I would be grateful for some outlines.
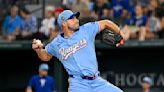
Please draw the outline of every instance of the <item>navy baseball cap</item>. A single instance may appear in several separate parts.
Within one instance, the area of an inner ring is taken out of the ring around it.
[[[80,16],[80,12],[73,13],[71,10],[65,10],[59,14],[57,21],[59,26],[61,27],[62,23],[67,20],[70,19],[71,19],[75,16],[78,18]]]
[[[39,70],[44,70],[48,71],[49,70],[49,66],[46,64],[42,64],[39,66]]]

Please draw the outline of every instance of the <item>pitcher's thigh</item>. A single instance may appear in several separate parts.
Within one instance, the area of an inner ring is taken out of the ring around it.
[[[87,84],[88,83],[83,82],[85,81],[80,82],[76,81],[71,81],[69,85],[68,92],[92,92],[91,89]]]
[[[102,79],[99,79],[98,83],[102,85],[97,86],[94,91],[95,92],[124,92],[119,88],[117,87],[105,80],[101,78]]]

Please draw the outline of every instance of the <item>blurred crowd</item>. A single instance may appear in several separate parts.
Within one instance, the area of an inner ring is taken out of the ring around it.
[[[20,7],[15,5],[10,6],[10,13],[7,15],[5,17],[1,22],[0,39],[9,41],[18,40],[23,40],[21,39],[29,40],[35,38],[52,40],[60,31],[57,24],[56,20],[58,16],[59,13],[66,9],[70,9],[75,12],[79,11],[81,14],[79,20],[80,18],[80,23],[81,25],[87,22],[99,20],[103,19],[107,19],[111,20],[120,26],[122,31],[125,33],[126,37],[127,40],[132,39],[137,39],[141,41],[155,39],[159,39],[164,38],[164,0],[61,0],[61,5],[55,6],[45,6],[45,18],[43,18],[39,26],[38,19],[30,13],[30,11],[24,7]]]
[[[109,19],[118,24],[121,28],[124,33],[125,33],[126,37],[127,40],[132,39],[136,39],[140,40],[140,41],[153,39],[164,38],[164,0],[63,0],[63,6],[74,11],[80,11],[81,13],[81,20],[86,22],[94,19],[97,20],[105,19]],[[88,18],[89,15],[90,19],[90,20]]]
[[[1,36],[0,39],[3,40],[11,42],[11,41],[18,40],[30,40],[34,38],[41,39],[49,40],[49,41],[53,39],[59,33],[59,29],[58,29],[56,21],[58,14],[64,10],[63,8],[56,8],[55,10],[54,6],[46,6],[45,9],[45,19],[44,17],[39,25],[38,20],[36,17],[37,16],[32,15],[28,9],[24,7],[19,7],[15,5],[12,5],[10,9],[10,14],[5,17],[2,23],[2,27],[0,32]]]

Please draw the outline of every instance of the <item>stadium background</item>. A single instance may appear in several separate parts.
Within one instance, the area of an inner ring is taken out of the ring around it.
[[[140,83],[141,79],[145,76],[151,76],[154,82],[152,88],[157,92],[164,92],[164,63],[164,58],[163,54],[164,50],[164,39],[157,39],[141,41],[135,40],[128,40],[123,47],[117,48],[110,47],[106,45],[101,43],[99,39],[97,39],[95,45],[96,43],[96,52],[98,60],[99,65],[99,69],[102,77],[113,83],[121,88],[127,92],[141,92],[141,87]],[[35,52],[31,48],[31,40],[26,41],[26,40],[7,42],[1,39],[0,44],[0,55],[1,59],[0,70],[0,92],[24,92],[28,82],[32,75],[37,74],[39,64],[43,63],[43,61],[39,60]],[[62,2],[59,0],[22,0],[24,1],[18,0],[11,0],[12,2],[9,0],[5,0],[9,2],[6,2],[7,7],[10,7],[10,3],[14,3],[14,1],[18,1],[20,5],[23,4],[31,10],[33,15],[37,16],[38,20],[41,21],[44,17],[44,9],[46,5],[52,5],[57,6]],[[68,84],[67,80],[68,76],[59,61],[54,57],[49,63],[50,69],[49,74],[55,78],[57,86],[57,92],[67,92]],[[1,11],[8,10],[8,8],[3,8],[6,7],[4,3],[1,3]],[[4,18],[5,14],[3,17],[1,13],[1,18]],[[45,44],[47,43],[45,40]]]

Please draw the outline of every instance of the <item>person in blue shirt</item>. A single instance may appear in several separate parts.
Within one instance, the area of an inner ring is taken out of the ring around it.
[[[23,20],[20,27],[20,34],[22,39],[27,39],[27,40],[32,38],[32,35],[36,33],[37,31],[37,18],[36,17],[31,15],[30,11],[25,8],[21,8],[20,10],[20,14]]]
[[[116,23],[121,24],[119,25],[123,25],[124,22],[127,18],[130,11],[130,9],[129,0],[111,0],[110,8],[112,13],[112,20]]]
[[[113,16],[117,18],[122,16],[122,15],[125,10],[129,10],[129,6],[130,8],[129,4],[129,0],[112,0],[110,7],[113,9],[113,13],[114,15]]]
[[[4,34],[3,34],[7,41],[8,40],[14,40],[18,31],[18,30],[20,27],[22,19],[21,19],[19,15],[18,17],[18,7],[14,5],[15,6],[12,6],[10,11],[10,15],[5,18],[3,25]]]
[[[95,49],[94,43],[96,34],[106,29],[108,29],[114,32],[119,34],[124,37],[123,33],[118,26],[111,21],[109,20],[102,20],[94,22],[90,22],[85,24],[81,26],[79,26],[79,20],[77,19],[80,15],[80,12],[74,13],[70,10],[65,10],[61,13],[60,13],[57,20],[58,24],[62,31],[62,33],[60,34],[48,44],[46,46],[44,50],[43,45],[39,40],[34,39],[32,43],[32,47],[36,52],[41,60],[45,61],[49,61],[52,57],[53,56],[57,57],[61,62],[69,75],[69,92],[123,92],[122,90],[112,84],[101,78],[98,70],[98,66]]]
[[[145,40],[147,31],[146,29],[147,21],[148,21],[147,16],[144,15],[142,6],[141,5],[137,5],[135,8],[135,16],[133,16],[126,21],[126,25],[125,26],[122,30],[124,31],[126,35],[126,39],[129,39],[134,38],[132,39],[136,38],[135,39],[137,38],[141,41]]]
[[[28,86],[27,87],[26,92],[56,92],[56,87],[54,79],[50,76],[48,76],[48,72],[49,68],[47,64],[41,64],[39,67],[39,75],[37,75],[33,76],[29,82]]]

